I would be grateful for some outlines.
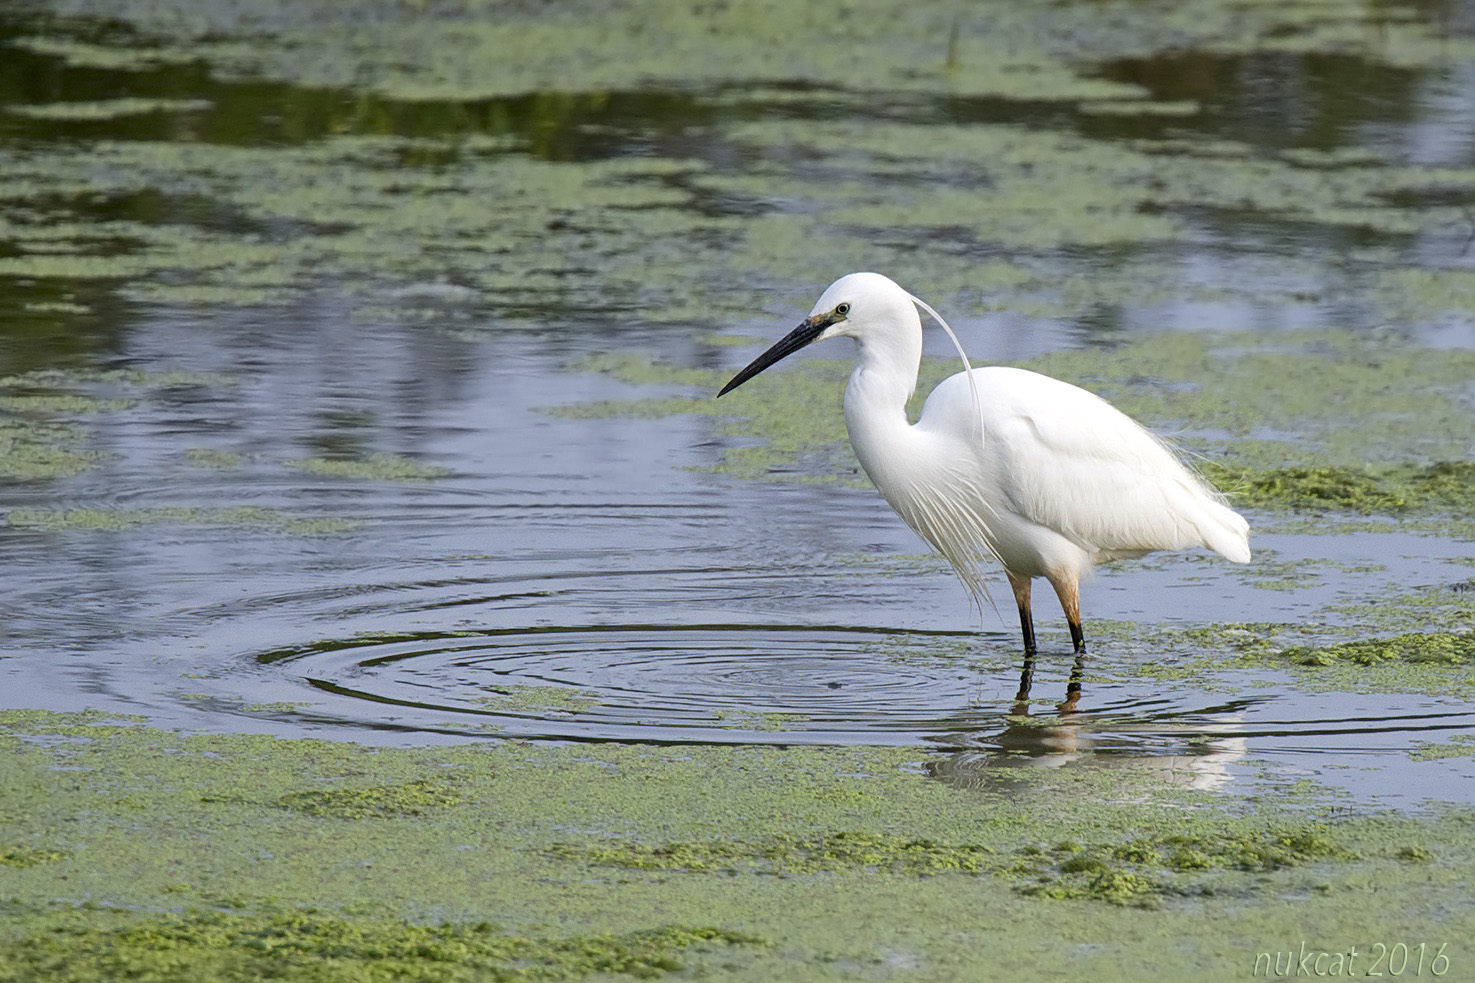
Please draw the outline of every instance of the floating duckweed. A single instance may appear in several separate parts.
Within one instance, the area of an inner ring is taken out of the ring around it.
[[[608,866],[645,870],[680,870],[696,872],[724,872],[742,869],[778,873],[814,873],[858,868],[910,875],[930,875],[953,872],[982,873],[990,868],[992,851],[985,846],[940,844],[926,839],[915,839],[858,831],[841,831],[811,839],[780,835],[752,843],[720,841],[680,842],[650,846],[621,842],[592,846],[566,843],[556,844],[549,850],[552,856]]]
[[[36,865],[58,861],[66,858],[67,854],[61,851],[55,850],[20,847],[8,847],[0,850],[0,866],[7,866],[15,868],[31,867]]]
[[[681,970],[681,952],[697,945],[762,945],[756,936],[709,927],[668,926],[618,935],[532,937],[513,933],[487,923],[419,925],[403,921],[340,918],[314,909],[254,913],[200,912],[130,916],[99,926],[96,912],[53,911],[44,921],[45,929],[28,937],[0,942],[0,957],[7,980],[46,980],[58,983],[126,979],[208,980],[232,983],[266,979],[331,983],[394,979],[434,983],[466,981],[568,981],[592,975],[623,974],[649,978]]]
[[[1339,643],[1322,647],[1296,646],[1280,651],[1280,658],[1297,665],[1316,667],[1347,663],[1364,666],[1372,666],[1389,662],[1459,666],[1475,663],[1475,633],[1429,632],[1411,632],[1383,639],[1371,639]]]
[[[58,509],[13,508],[6,516],[6,525],[15,528],[26,528],[47,531],[73,530],[122,531],[147,525],[170,524],[213,526],[256,526],[299,535],[323,535],[343,532],[354,527],[353,520],[331,517],[304,518],[261,506],[211,507],[181,507],[114,509],[88,508]]]
[[[287,794],[276,800],[276,805],[312,816],[343,819],[388,818],[422,815],[429,811],[455,805],[463,798],[453,787],[431,779],[419,779],[407,783],[363,788],[348,788],[304,791]]]
[[[580,713],[599,705],[599,698],[567,687],[544,685],[540,686],[499,684],[483,688],[490,691],[487,695],[476,700],[478,704],[503,711],[514,710],[518,711],[572,715]]]
[[[1475,757],[1475,735],[1456,735],[1447,743],[1424,743],[1409,752],[1409,758],[1418,761],[1429,761],[1457,757]]]
[[[0,419],[0,477],[24,480],[55,480],[81,473],[101,460],[103,456],[100,452],[82,446],[83,436],[77,429],[64,425]]]
[[[34,105],[12,104],[6,107],[8,112],[29,118],[62,121],[87,121],[106,120],[126,116],[171,112],[203,111],[212,107],[210,101],[194,99],[184,100],[164,99],[121,98],[91,102],[60,102]]]
[[[1258,472],[1248,469],[1233,469],[1214,462],[1204,462],[1199,469],[1218,487],[1231,489],[1236,503],[1251,506],[1277,505],[1304,508],[1344,508],[1363,512],[1404,509],[1408,503],[1404,497],[1388,489],[1386,481],[1368,471],[1342,467],[1301,467],[1279,468]]]
[[[1251,835],[1169,835],[1158,838],[1135,838],[1117,846],[1063,844],[1048,852],[1037,847],[1020,849],[1007,870],[1026,881],[1019,889],[1022,894],[1059,900],[1095,900],[1117,905],[1157,907],[1165,897],[1183,889],[1172,875],[1219,870],[1270,872],[1315,861],[1358,859],[1358,853],[1331,840],[1322,830],[1308,829],[1291,831],[1265,831]]]
[[[314,474],[326,477],[397,481],[430,480],[445,477],[451,473],[448,469],[438,466],[425,464],[409,457],[386,453],[376,453],[364,458],[354,459],[302,458],[289,461],[289,466]]]
[[[944,843],[864,832],[840,832],[814,838],[776,836],[753,842],[722,841],[674,842],[651,846],[623,841],[593,845],[558,843],[549,850],[555,858],[637,870],[725,873],[813,874],[857,869],[910,877],[956,874],[1001,876],[1019,880],[1019,893],[1059,900],[1097,900],[1119,905],[1153,906],[1178,889],[1174,876],[1216,870],[1271,872],[1319,860],[1356,860],[1359,854],[1329,838],[1324,831],[1315,828],[1234,835],[1166,835],[1158,838],[1136,837],[1118,845],[1062,842],[1049,849],[1028,843],[1005,855],[983,845]]]
[[[228,451],[211,448],[192,448],[185,451],[183,456],[186,462],[192,466],[196,467],[222,471],[233,470],[241,467],[245,459],[243,455],[237,452]]]
[[[1144,100],[1107,100],[1083,102],[1079,107],[1083,113],[1094,115],[1141,115],[1164,116],[1195,116],[1201,109],[1200,105],[1193,101],[1160,101]]]

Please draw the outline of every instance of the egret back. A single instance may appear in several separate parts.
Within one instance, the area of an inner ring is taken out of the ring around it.
[[[993,367],[973,370],[973,387],[961,373],[942,382],[928,398],[916,430],[933,438],[969,433],[974,425],[971,401],[976,390],[984,434],[982,446],[971,449],[976,458],[978,510],[991,525],[994,541],[984,546],[1017,573],[1032,575],[1069,562],[1069,553],[1049,533],[1078,547],[1080,568],[1101,560],[1202,545],[1236,562],[1249,561],[1248,524],[1161,440],[1102,399],[1078,387],[1025,370]],[[952,454],[967,453],[954,442]],[[1000,548],[1007,537],[1012,550]]]

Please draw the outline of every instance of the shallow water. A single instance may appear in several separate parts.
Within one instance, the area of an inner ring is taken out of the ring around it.
[[[953,782],[1001,782],[1015,766],[1161,768],[1196,786],[1240,790],[1312,778],[1363,803],[1475,802],[1475,757],[1409,760],[1424,745],[1475,735],[1475,714],[1460,696],[1318,688],[1293,672],[1237,666],[1171,674],[1142,673],[1143,643],[1092,635],[1092,623],[1175,629],[1217,624],[1346,622],[1332,606],[1468,579],[1469,542],[1415,531],[1276,532],[1284,516],[1251,515],[1261,566],[1244,571],[1192,554],[1106,568],[1086,590],[1087,633],[1094,643],[1078,713],[1058,715],[1071,662],[1059,617],[1041,604],[1042,655],[1029,708],[1014,705],[1019,670],[1012,613],[970,610],[964,592],[869,489],[742,480],[712,469],[736,439],[708,415],[564,417],[550,407],[661,394],[706,395],[693,386],[638,386],[577,368],[580,356],[630,348],[675,366],[735,370],[754,349],[711,341],[713,330],[770,339],[786,331],[819,286],[805,270],[773,269],[764,290],[730,282],[712,317],[646,315],[625,291],[629,269],[609,276],[607,306],[595,305],[605,271],[593,264],[563,273],[585,283],[541,308],[448,281],[377,282],[363,269],[298,272],[287,301],[271,305],[139,298],[115,280],[7,274],[0,323],[0,372],[126,370],[138,376],[72,376],[20,387],[125,400],[127,405],[71,415],[94,462],[76,474],[0,484],[3,706],[136,713],[165,726],[410,744],[485,739],[916,746],[930,773]],[[1155,98],[1201,100],[1194,118],[1085,114],[1064,103],[944,97],[909,91],[865,102],[824,88],[781,99],[761,85],[571,97],[554,126],[535,96],[426,106],[376,104],[383,131],[419,137],[490,119],[532,145],[509,152],[539,160],[703,160],[730,176],[743,174],[741,127],[778,121],[1020,124],[1099,140],[1238,140],[1254,152],[1358,150],[1425,165],[1472,167],[1469,72],[1401,69],[1397,89],[1303,117],[1365,62],[1298,56],[1198,59],[1178,55],[1099,66],[1101,76],[1144,84]],[[1040,280],[1122,279],[1118,303],[1096,296],[1031,315],[976,309],[933,295],[979,360],[1016,360],[1171,330],[1385,329],[1389,311],[1360,276],[1398,249],[1404,264],[1468,271],[1455,223],[1417,235],[1168,204],[1189,246],[1043,248],[1030,259]],[[132,97],[208,100],[184,115],[68,120],[0,112],[6,137],[47,151],[97,140],[286,147],[330,139],[343,93],[300,91],[278,80],[224,81],[190,67],[118,73],[12,47],[5,100],[23,106]],[[36,221],[74,221],[108,235],[112,218],[211,224],[245,240],[273,233],[174,190],[151,202],[137,193],[89,202],[31,200]],[[1397,326],[1415,345],[1475,347],[1468,308],[1431,302],[1438,312]],[[821,189],[837,167],[883,200],[895,176],[796,154],[795,175]],[[803,210],[803,202],[757,203],[705,189],[680,209],[729,216]],[[926,235],[940,262],[984,263],[995,249]],[[1269,107],[1254,97],[1289,74],[1303,83]],[[36,37],[36,22],[12,22],[0,37]],[[1132,277],[1150,269],[1160,281],[1137,297]],[[671,267],[671,257],[653,252],[634,264]],[[849,252],[814,263],[844,273]],[[334,473],[323,461],[363,464],[362,472]],[[919,242],[915,228],[876,250]],[[1038,282],[1011,295],[1038,304]],[[410,471],[375,470],[375,454]],[[709,295],[713,269],[692,271]],[[1317,291],[1351,282],[1346,299]]]

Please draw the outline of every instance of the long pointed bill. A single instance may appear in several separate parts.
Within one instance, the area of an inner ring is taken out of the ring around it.
[[[758,357],[730,380],[718,393],[718,398],[733,390],[775,363],[815,341],[834,321],[831,315],[823,314],[806,318],[800,325]]]

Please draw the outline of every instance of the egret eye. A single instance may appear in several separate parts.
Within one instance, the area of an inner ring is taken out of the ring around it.
[[[836,315],[843,318],[849,314],[851,306],[848,302],[842,302],[835,307],[834,312]]]

